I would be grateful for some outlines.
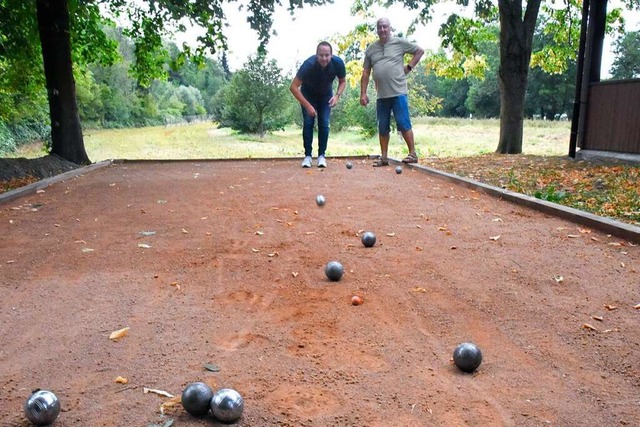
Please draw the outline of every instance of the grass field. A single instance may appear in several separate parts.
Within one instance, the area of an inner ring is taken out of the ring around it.
[[[102,130],[84,130],[86,151],[93,162],[109,159],[184,159],[229,158],[300,157],[303,153],[300,128],[293,127],[268,135],[262,139],[257,136],[239,134],[229,129],[220,129],[208,122],[181,126]],[[464,157],[494,152],[498,145],[499,120],[481,120],[422,118],[414,120],[414,131],[418,153],[422,157]],[[567,155],[569,146],[570,124],[566,122],[525,121],[523,154],[550,156]],[[329,140],[327,156],[347,156],[379,154],[378,137],[366,138],[354,131],[332,133]],[[405,157],[406,146],[399,136],[392,138],[389,156],[397,158]],[[13,157],[37,157],[43,154],[41,146],[33,145],[21,148]]]

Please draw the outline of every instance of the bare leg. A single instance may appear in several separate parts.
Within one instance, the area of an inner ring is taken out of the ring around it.
[[[402,136],[406,143],[410,154],[416,155],[414,136],[412,129],[409,129],[409,130],[401,132]],[[388,140],[387,138],[387,142],[388,144]],[[382,146],[382,141],[381,144]]]
[[[379,135],[379,138],[381,150],[381,156],[383,159],[387,159],[388,155],[388,148],[390,139],[390,135],[386,135],[386,136]]]

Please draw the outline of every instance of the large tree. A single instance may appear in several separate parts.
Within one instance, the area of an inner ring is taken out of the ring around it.
[[[85,151],[77,106],[73,70],[74,59],[89,62],[93,60],[112,61],[116,51],[115,44],[109,41],[102,29],[112,18],[123,17],[122,22],[128,22],[125,34],[134,40],[136,59],[133,71],[136,75],[140,86],[149,86],[153,80],[165,73],[163,67],[166,56],[163,47],[162,38],[176,31],[184,31],[187,22],[206,30],[198,39],[199,45],[195,50],[183,45],[183,54],[202,59],[207,52],[213,53],[227,46],[223,30],[226,23],[223,4],[234,0],[193,1],[171,0],[153,0],[142,2],[119,0],[37,0],[33,2],[21,0],[0,0],[0,71],[18,68],[19,72],[12,74],[12,95],[26,88],[35,92],[34,86],[26,79],[20,79],[19,73],[37,75],[33,66],[37,64],[36,54],[41,54],[49,102],[52,134],[51,152],[78,164],[91,163]],[[274,7],[282,4],[282,0],[246,0],[242,5],[247,11],[249,24],[258,34],[260,45],[258,50],[263,51],[270,37]],[[332,0],[290,0],[286,3],[291,11],[306,4],[319,6]],[[10,97],[0,93],[0,101],[12,102]]]

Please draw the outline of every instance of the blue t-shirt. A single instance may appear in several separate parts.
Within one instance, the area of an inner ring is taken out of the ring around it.
[[[331,95],[332,91],[332,84],[335,78],[345,78],[346,74],[346,70],[344,62],[339,57],[333,56],[331,60],[324,69],[317,63],[317,57],[313,55],[303,62],[296,75],[302,81],[301,90],[304,95],[319,97],[327,97]]]

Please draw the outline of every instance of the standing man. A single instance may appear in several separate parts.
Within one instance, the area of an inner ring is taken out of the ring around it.
[[[331,108],[336,105],[346,86],[346,71],[344,62],[338,57],[332,55],[332,45],[324,41],[317,45],[316,55],[307,58],[299,69],[290,86],[291,92],[301,105],[303,120],[303,140],[305,157],[302,163],[303,168],[311,168],[312,158],[312,146],[315,118],[318,122],[318,151],[317,166],[323,168],[327,166],[325,155],[328,139]],[[334,97],[332,85],[336,77],[338,78],[338,87]]]
[[[381,156],[373,163],[374,167],[388,165],[388,148],[390,137],[390,119],[392,110],[397,127],[407,145],[409,153],[403,160],[404,163],[417,163],[418,159],[415,147],[414,137],[409,114],[406,75],[416,66],[424,53],[422,48],[402,38],[392,36],[389,18],[380,18],[377,22],[377,33],[380,39],[368,46],[365,53],[364,68],[361,80],[361,89],[360,102],[363,107],[369,103],[367,92],[371,71],[373,70],[373,77],[377,91],[377,100],[376,105]],[[404,54],[412,55],[408,64],[404,64]]]

